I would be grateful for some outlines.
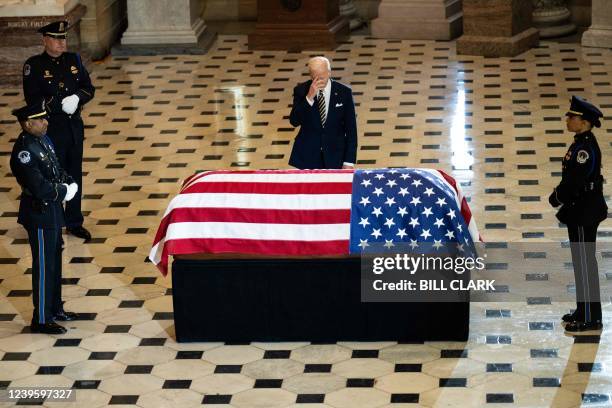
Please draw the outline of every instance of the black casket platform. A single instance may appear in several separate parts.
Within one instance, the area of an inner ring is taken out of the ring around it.
[[[176,256],[172,265],[173,302],[176,335],[179,342],[205,342],[298,341],[321,342],[352,341],[389,341],[410,342],[433,341],[466,341],[469,333],[469,302],[457,303],[361,303],[360,258],[309,258],[299,259],[273,258],[213,259],[194,256]]]

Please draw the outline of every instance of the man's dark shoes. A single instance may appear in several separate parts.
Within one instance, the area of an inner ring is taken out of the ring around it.
[[[64,334],[68,330],[54,322],[40,323],[32,321],[31,324],[30,329],[32,333],[58,334]]]
[[[573,313],[569,314],[566,314],[562,316],[562,321],[568,323],[575,322],[577,319],[576,315]]]
[[[92,237],[90,233],[87,229],[82,226],[80,226],[76,227],[66,228],[67,232],[76,237],[84,239],[86,243],[90,241]]]
[[[585,322],[575,321],[568,323],[565,327],[565,331],[570,332],[576,332],[591,331],[600,330],[603,328],[603,324],[599,321]]]
[[[53,316],[54,320],[59,321],[72,321],[76,320],[80,317],[77,313],[64,311],[65,310],[61,310]]]

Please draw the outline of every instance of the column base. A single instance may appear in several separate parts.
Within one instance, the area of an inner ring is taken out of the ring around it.
[[[583,34],[581,42],[583,46],[590,47],[608,48],[612,48],[612,29],[602,29],[590,28]]]
[[[462,0],[410,0],[406,1],[390,0],[381,0],[378,11],[378,18],[372,20],[371,30],[373,37],[393,39],[438,40],[450,40],[461,35],[463,31]]]
[[[423,19],[413,20],[401,17],[397,18],[377,18],[372,20],[371,25],[372,36],[376,38],[395,39],[430,40],[450,40],[461,35],[463,30],[463,13],[459,13],[444,19]]]
[[[127,44],[116,45],[112,47],[111,52],[112,56],[149,56],[174,54],[183,55],[205,55],[215,42],[218,34],[204,27],[204,31],[199,37],[198,42],[191,44],[180,43],[150,44]]]
[[[512,37],[492,37],[469,35],[464,35],[457,40],[456,48],[458,55],[478,55],[488,57],[513,57],[522,53],[536,46],[539,38],[537,28],[530,28]]]
[[[194,45],[198,43],[199,39],[206,27],[202,19],[200,18],[194,21],[191,28],[172,30],[161,30],[157,31],[153,30],[139,31],[130,30],[129,25],[127,30],[123,35],[121,42],[122,45],[143,45],[166,44],[175,44]]]

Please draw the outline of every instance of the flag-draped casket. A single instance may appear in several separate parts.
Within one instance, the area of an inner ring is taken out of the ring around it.
[[[293,170],[213,171],[196,174],[184,182],[180,192],[169,204],[158,229],[149,257],[165,276],[168,271],[168,256],[202,253],[215,254],[228,253],[288,257],[321,257],[357,255],[374,243],[390,248],[401,243],[418,245],[419,242],[440,243],[454,242],[460,248],[480,239],[474,219],[456,181],[443,171],[430,169],[375,169],[369,170]]]

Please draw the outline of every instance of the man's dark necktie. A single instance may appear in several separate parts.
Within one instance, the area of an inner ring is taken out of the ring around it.
[[[325,126],[326,118],[326,113],[325,98],[322,90],[320,90],[317,95],[317,101],[318,109],[320,114],[321,122],[322,126]]]

